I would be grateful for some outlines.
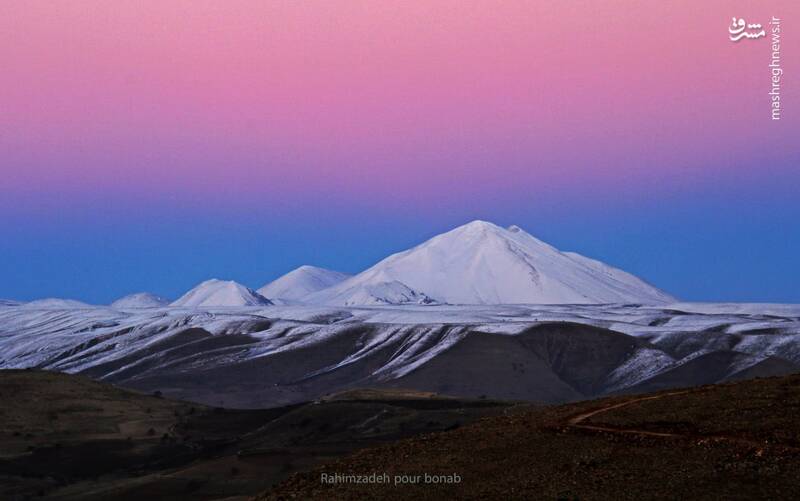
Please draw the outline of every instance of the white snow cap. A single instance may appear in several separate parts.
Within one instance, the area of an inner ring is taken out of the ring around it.
[[[401,305],[408,304],[431,305],[439,303],[421,292],[417,291],[398,281],[393,281],[359,284],[342,292],[330,303],[342,306],[375,305]]]
[[[323,268],[307,265],[303,265],[258,289],[258,293],[271,299],[292,300],[297,300],[312,293],[322,290],[337,284],[351,277],[351,275]]]
[[[136,293],[125,296],[113,302],[110,306],[117,309],[138,308],[152,308],[165,306],[169,304],[169,300],[151,293],[145,292]]]
[[[595,260],[573,253],[564,253],[515,226],[506,229],[489,222],[476,220],[439,235],[411,249],[392,255],[361,273],[338,284],[304,298],[306,303],[338,305],[373,304],[388,298],[381,297],[381,285],[396,282],[433,301],[454,304],[488,304],[657,303],[674,302],[674,298],[630,274]]]
[[[76,309],[93,308],[93,306],[76,300],[59,298],[44,298],[46,299],[41,299],[22,304],[23,307],[34,309]]]
[[[172,303],[171,306],[192,307],[248,306],[260,306],[273,304],[270,300],[243,285],[233,281],[224,281],[216,279],[212,279],[203,282]]]

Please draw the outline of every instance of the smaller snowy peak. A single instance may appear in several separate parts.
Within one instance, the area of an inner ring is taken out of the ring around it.
[[[335,285],[351,277],[351,275],[328,269],[307,265],[303,265],[260,288],[257,292],[263,296],[275,300],[297,301],[308,295]]]
[[[172,303],[171,306],[182,307],[218,307],[241,306],[263,306],[273,304],[270,300],[253,290],[234,281],[227,281],[212,279],[203,282]]]
[[[25,303],[21,306],[32,309],[76,309],[93,308],[93,306],[76,300],[57,298],[46,298]]]
[[[331,297],[326,297],[326,290],[312,296],[314,302],[323,302],[330,305],[345,306],[399,305],[433,305],[441,303],[421,292],[412,289],[403,283],[395,280],[373,283],[357,284],[350,288],[340,291]]]
[[[169,300],[151,293],[144,292],[127,295],[113,302],[110,306],[116,309],[141,308],[155,308],[169,305],[170,301]]]
[[[18,306],[22,304],[21,302],[13,300],[4,299],[0,299],[0,307],[7,307]]]

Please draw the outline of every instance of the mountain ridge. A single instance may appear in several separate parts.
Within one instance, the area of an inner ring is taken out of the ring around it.
[[[635,302],[653,304],[674,302],[675,298],[627,272],[573,252],[565,253],[534,237],[517,226],[502,228],[492,223],[476,220],[436,236],[410,249],[393,254],[360,273],[336,285],[302,298],[308,304],[348,305],[369,304],[376,299],[368,290],[378,284],[397,282],[418,294],[430,298],[433,302],[453,304],[575,304]]]
[[[140,292],[127,295],[118,299],[109,305],[113,308],[146,308],[167,306],[171,302],[167,299],[148,292]]]
[[[324,268],[308,265],[303,265],[283,275],[259,288],[257,292],[273,301],[277,300],[294,301],[310,294],[327,288],[337,284],[351,277],[352,275]]]
[[[273,304],[270,300],[253,290],[235,281],[225,281],[217,279],[210,279],[201,283],[170,304],[170,306],[185,307],[221,307],[244,306],[267,306]]]

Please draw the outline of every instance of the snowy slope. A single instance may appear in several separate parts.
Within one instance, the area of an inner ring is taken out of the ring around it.
[[[656,304],[676,301],[672,297],[628,273],[574,253],[563,253],[515,226],[505,229],[485,221],[474,221],[429,240],[409,250],[392,255],[365,271],[328,289],[309,295],[305,299],[309,304],[352,305],[357,297],[373,298],[371,294],[356,295],[354,291],[364,292],[381,284],[397,282],[438,302],[454,304],[548,304],[639,303]]]
[[[412,289],[401,282],[396,281],[356,283],[352,286],[339,291],[336,295],[325,304],[341,306],[368,305],[404,305],[413,304],[424,305],[437,304],[437,302],[423,293]]]
[[[151,308],[167,306],[170,302],[170,301],[155,294],[144,292],[127,295],[117,300],[110,305],[113,308],[123,309],[128,308]]]
[[[747,313],[687,313],[668,306],[586,305],[387,306],[351,307],[287,306],[116,309],[95,307],[33,308],[26,306],[0,307],[0,369],[32,367],[76,373],[149,392],[157,389],[175,397],[218,405],[267,407],[307,400],[352,387],[400,387],[450,394],[556,402],[617,392],[703,384],[742,377],[774,375],[800,370],[800,321],[796,305],[768,305],[768,309],[786,309],[790,316],[765,315],[752,304]]]
[[[670,304],[670,308],[686,312],[710,314],[755,314],[794,317],[800,318],[800,305],[796,304],[751,303],[692,303],[685,302]]]
[[[351,275],[314,266],[304,265],[284,275],[260,288],[257,292],[267,298],[293,301],[298,300],[310,294],[333,286],[351,277]]]
[[[76,300],[57,298],[47,298],[24,303],[22,306],[26,308],[35,309],[73,309],[92,308],[93,306]]]
[[[273,304],[268,299],[256,292],[234,281],[225,281],[212,279],[203,282],[172,303],[171,306],[190,307],[211,307],[256,306]]]
[[[657,289],[652,285],[634,275],[617,268],[608,265],[600,261],[572,252],[563,252],[563,254],[571,258],[579,264],[596,270],[601,276],[605,276],[611,281],[626,284],[633,289],[641,291],[641,294],[648,295],[651,291],[656,298],[656,301],[644,301],[647,303],[662,303],[674,301],[675,298]]]

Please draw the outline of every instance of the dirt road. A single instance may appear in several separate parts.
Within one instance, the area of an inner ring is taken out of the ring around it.
[[[587,419],[618,409],[638,403],[694,393],[699,390],[684,390],[637,398],[633,398],[624,402],[609,405],[573,416],[566,421],[566,428],[586,430],[600,432],[647,437],[678,438],[697,440],[726,441],[750,447],[755,447],[760,450],[766,447],[775,447],[792,451],[800,451],[800,448],[786,444],[774,443],[726,435],[692,434],[668,432],[662,432],[632,428],[622,428],[599,424],[586,424]]]

